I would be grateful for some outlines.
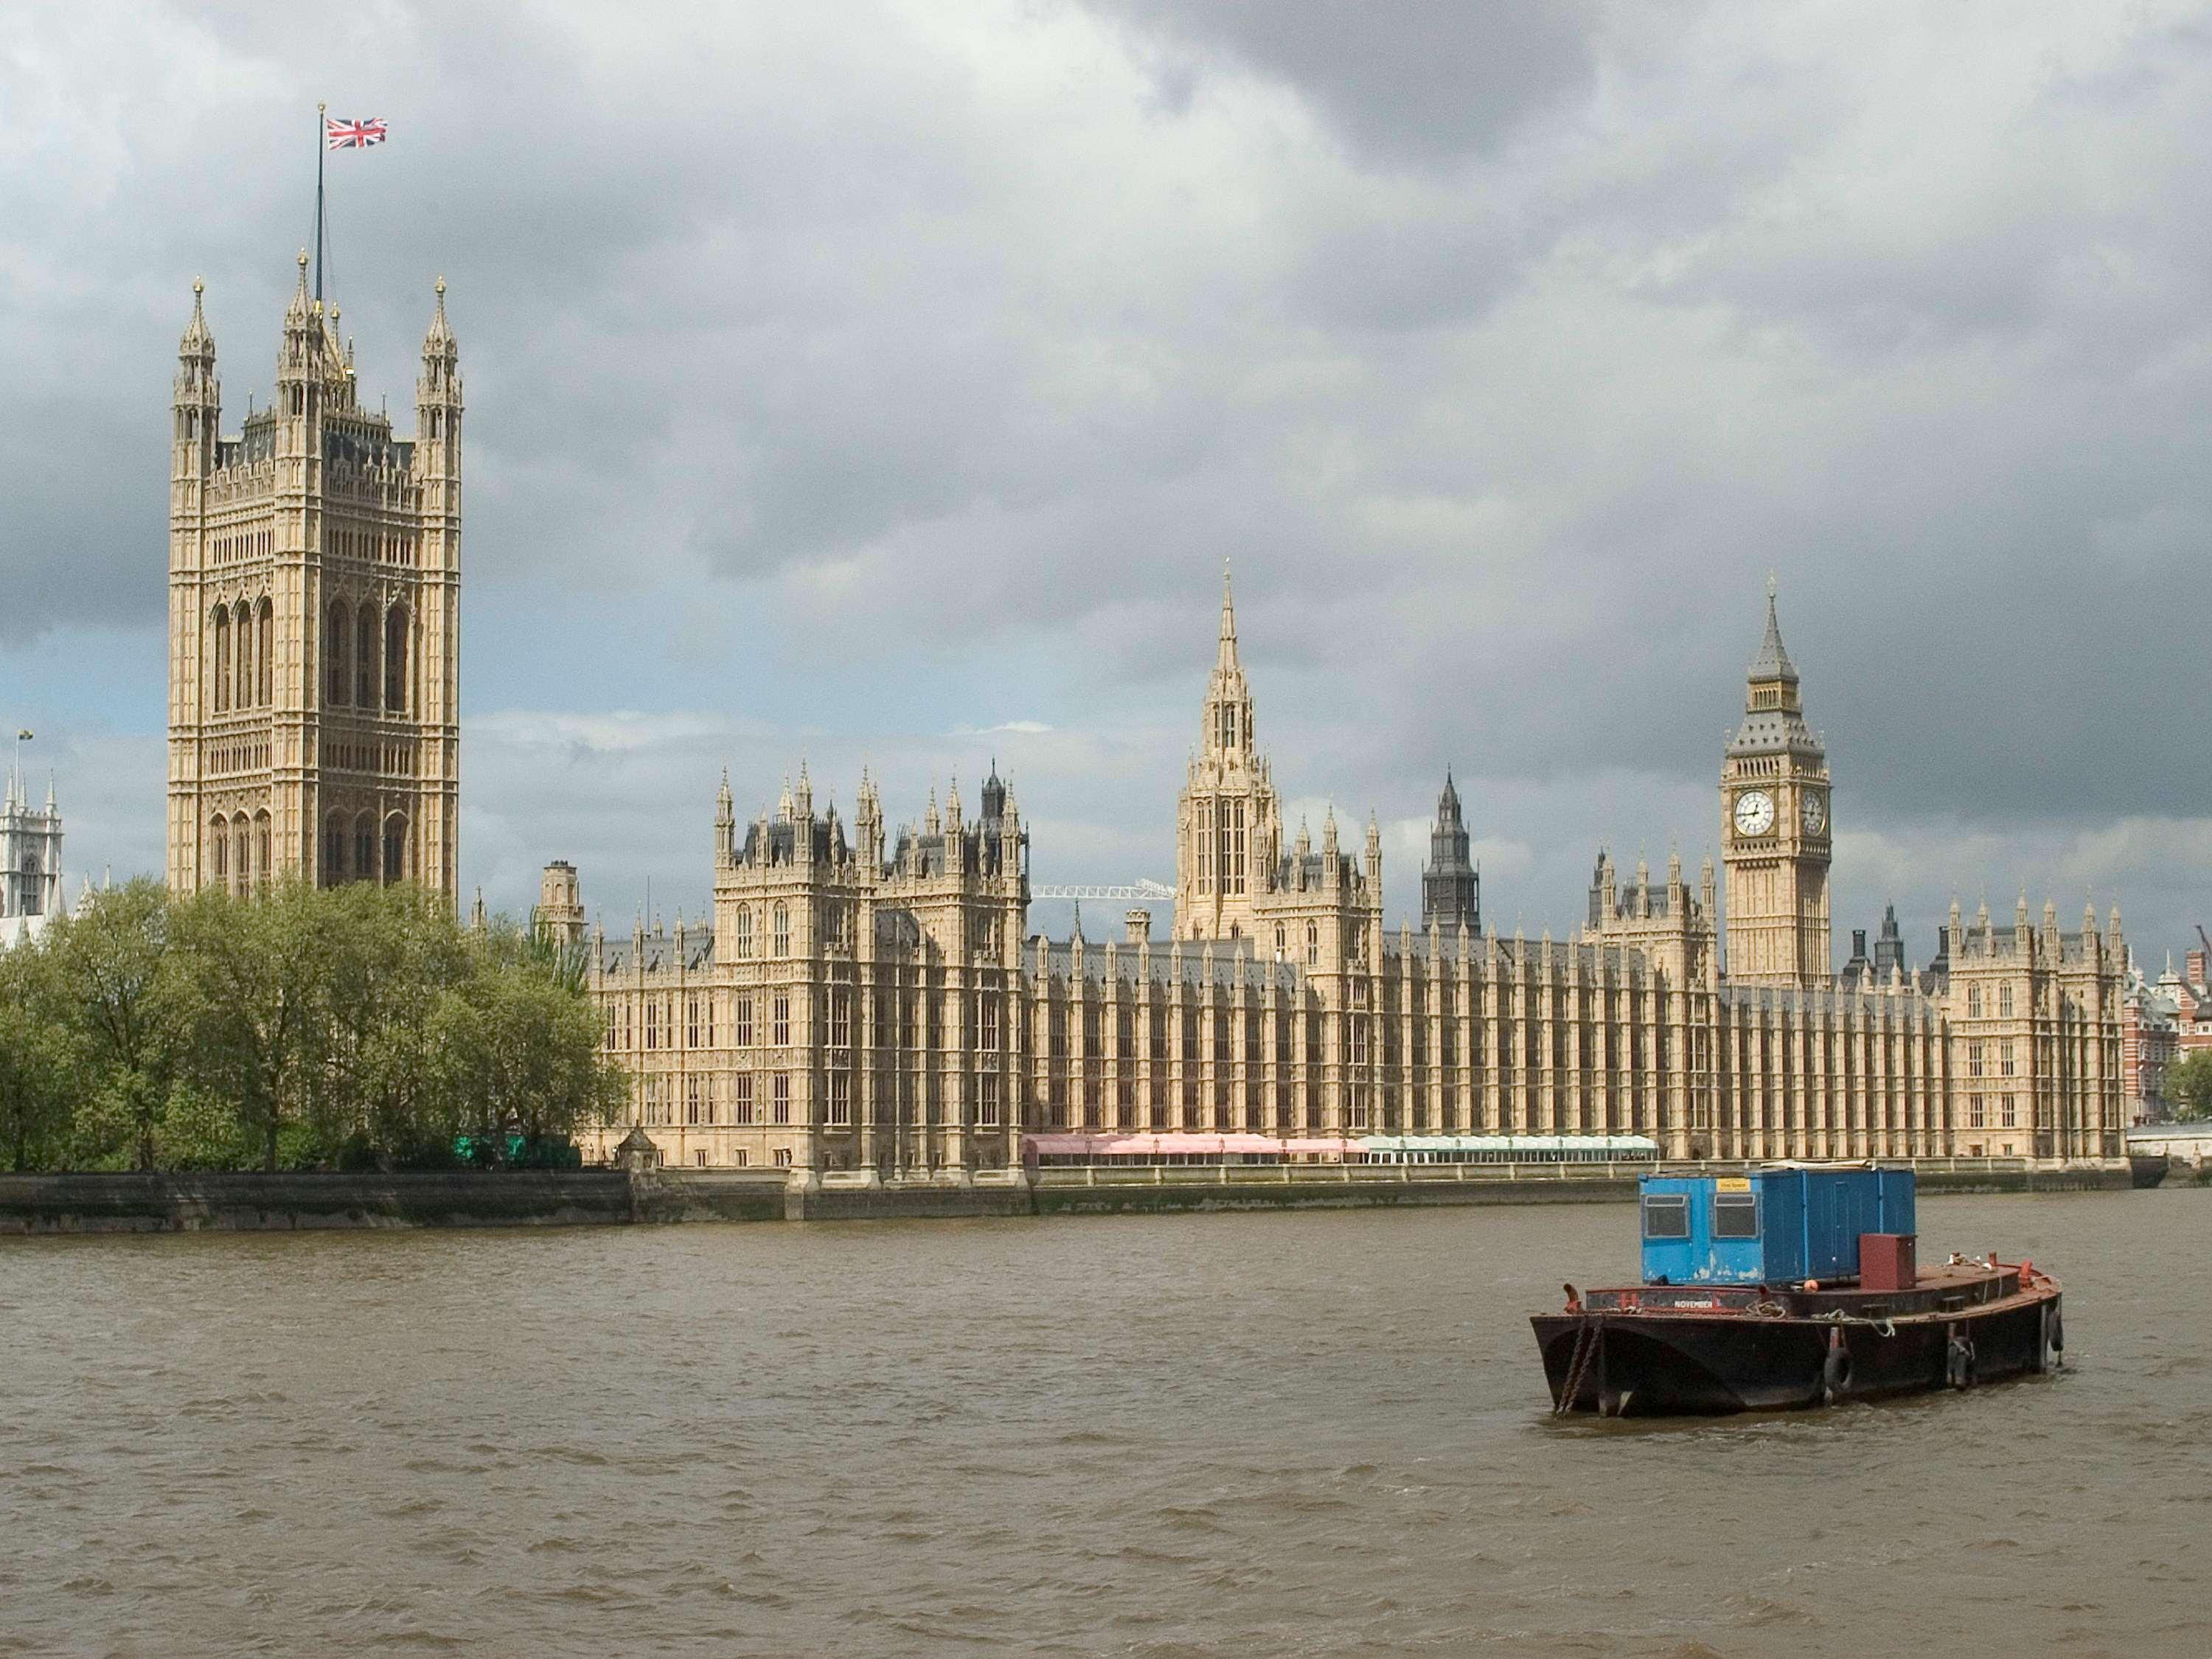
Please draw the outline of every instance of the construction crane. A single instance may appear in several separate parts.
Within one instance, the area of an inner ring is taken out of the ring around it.
[[[1031,885],[1031,900],[1128,900],[1172,901],[1176,896],[1176,889],[1146,878],[1139,878],[1132,884]]]

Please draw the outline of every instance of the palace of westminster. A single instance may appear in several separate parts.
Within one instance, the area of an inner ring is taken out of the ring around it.
[[[1582,922],[1568,939],[1502,938],[1484,926],[1460,799],[1449,778],[1438,800],[1418,927],[1385,926],[1379,830],[1346,847],[1334,817],[1287,841],[1224,582],[1217,653],[1176,818],[1175,909],[1166,939],[1136,909],[1117,939],[1030,935],[1030,838],[1011,788],[993,772],[969,817],[957,793],[895,828],[864,773],[850,820],[816,805],[805,769],[770,810],[741,823],[725,777],[713,831],[713,918],[617,939],[587,927],[575,868],[547,866],[536,918],[583,948],[608,1047],[632,1079],[632,1118],[593,1137],[589,1156],[640,1130],[668,1164],[951,1180],[1020,1163],[1025,1133],[1253,1133],[1287,1142],[1363,1134],[1649,1135],[1668,1158],[2019,1156],[2078,1161],[2120,1156],[2123,945],[2118,915],[2063,932],[2052,905],[2033,920],[2023,896],[2008,927],[1953,909],[1934,963],[1909,973],[1893,922],[1837,973],[1830,936],[1831,779],[1770,599],[1741,720],[1720,761],[1721,878],[1596,863]],[[291,874],[324,882],[405,879],[457,897],[458,640],[461,381],[441,288],[423,348],[412,441],[362,405],[337,314],[308,295],[305,263],[283,324],[275,399],[224,438],[212,340],[197,293],[176,382],[171,507],[168,879],[179,890]]]

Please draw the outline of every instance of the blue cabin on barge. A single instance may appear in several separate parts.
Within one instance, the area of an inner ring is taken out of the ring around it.
[[[1784,1166],[1753,1170],[1736,1176],[1644,1175],[1640,1181],[1643,1280],[1647,1285],[1733,1284],[1777,1285],[1859,1276],[1861,1236],[1915,1234],[1915,1177],[1911,1170],[1860,1166],[1844,1168]]]

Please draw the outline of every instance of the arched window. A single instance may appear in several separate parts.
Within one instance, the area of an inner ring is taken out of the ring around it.
[[[320,876],[324,885],[336,885],[344,878],[347,837],[343,819],[334,813],[326,821],[324,841],[324,867]]]
[[[355,823],[353,876],[356,879],[372,880],[376,878],[378,869],[378,847],[374,818],[364,811],[356,819]]]
[[[273,707],[273,605],[265,596],[258,606],[256,654],[258,672],[258,700],[260,707]]]
[[[349,701],[349,679],[345,659],[349,636],[348,610],[343,600],[335,600],[329,608],[325,639],[325,697],[332,705],[343,705]]]
[[[228,845],[229,838],[228,820],[220,816],[212,820],[210,829],[210,873],[215,882],[227,884],[228,873]]]
[[[257,815],[255,822],[256,868],[260,882],[265,886],[271,879],[273,860],[272,820],[270,814],[264,810]]]
[[[790,947],[790,930],[788,913],[785,903],[778,902],[775,907],[773,915],[774,923],[773,947],[774,954],[779,957],[788,955]]]
[[[383,881],[388,884],[399,882],[405,877],[404,859],[406,848],[406,820],[402,815],[394,814],[386,820],[384,833]]]
[[[392,713],[404,712],[408,706],[408,613],[404,605],[394,605],[386,615],[385,630],[385,709]]]
[[[1306,924],[1306,963],[1309,967],[1318,965],[1318,930],[1316,922],[1310,921]]]
[[[212,665],[213,713],[227,712],[229,707],[231,642],[229,613],[227,607],[220,607],[214,612]]]
[[[736,954],[740,958],[749,958],[752,956],[753,941],[752,916],[749,907],[740,906],[737,911],[734,922]]]
[[[374,606],[364,603],[356,614],[355,661],[356,705],[374,711],[378,702],[377,624]]]
[[[250,823],[246,815],[241,811],[234,818],[232,837],[234,865],[232,887],[233,892],[242,895],[248,891],[254,875]]]
[[[1278,962],[1284,961],[1286,944],[1285,927],[1281,924],[1276,924],[1274,930],[1274,948],[1275,958]]]
[[[234,616],[235,653],[235,666],[233,706],[238,709],[252,707],[255,683],[252,613],[249,606],[242,600],[236,605]]]

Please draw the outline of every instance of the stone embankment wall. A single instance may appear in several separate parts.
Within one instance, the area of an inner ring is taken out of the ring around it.
[[[0,1233],[197,1231],[282,1231],[391,1227],[615,1224],[636,1219],[629,1179],[617,1171],[483,1173],[79,1173],[52,1175],[0,1175]]]
[[[558,1172],[0,1175],[0,1234],[216,1230],[283,1231],[355,1228],[972,1218],[1262,1209],[1630,1201],[1637,1192],[1635,1172],[1625,1169],[1507,1171],[1494,1166],[1306,1165],[1225,1169],[1060,1169],[986,1176],[969,1183],[790,1185],[775,1171]],[[2049,1169],[1948,1167],[1945,1160],[1918,1170],[1921,1194],[2124,1190],[2130,1183],[2127,1164]]]

